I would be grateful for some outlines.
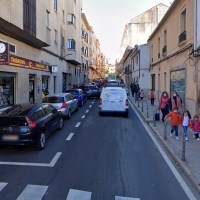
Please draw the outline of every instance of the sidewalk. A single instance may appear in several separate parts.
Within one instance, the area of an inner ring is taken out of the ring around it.
[[[171,155],[175,161],[178,167],[182,168],[181,169],[189,179],[198,192],[200,193],[200,142],[195,139],[193,139],[192,132],[189,128],[188,133],[188,137],[189,141],[186,141],[186,150],[185,155],[186,161],[182,161],[181,159],[182,155],[183,137],[183,130],[181,126],[179,126],[179,140],[178,142],[175,138],[175,134],[174,133],[172,139],[169,135],[171,128],[170,123],[170,119],[167,120],[167,124],[166,129],[167,140],[164,140],[164,124],[162,121],[158,121],[154,124],[153,118],[155,110],[158,108],[158,101],[156,98],[155,103],[154,107],[150,104],[150,100],[146,98],[143,99],[143,112],[142,111],[142,103],[140,100],[139,103],[139,108],[138,106],[138,102],[135,103],[135,98],[130,95],[129,99],[135,107],[141,114],[142,115],[144,120],[146,120],[156,134],[167,150]],[[148,105],[148,113],[149,117],[147,119],[147,103]],[[160,113],[160,118],[162,117],[162,113]]]

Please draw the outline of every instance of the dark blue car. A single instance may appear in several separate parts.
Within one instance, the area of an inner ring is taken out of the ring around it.
[[[71,89],[66,91],[67,93],[71,93],[73,96],[73,97],[77,99],[78,103],[79,106],[83,107],[84,103],[88,102],[87,101],[87,97],[86,94],[84,94],[82,89],[77,89],[79,88],[75,89]]]

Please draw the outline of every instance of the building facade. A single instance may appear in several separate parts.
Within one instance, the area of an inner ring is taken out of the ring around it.
[[[160,98],[162,91],[167,91],[171,95],[172,92],[175,91],[179,94],[182,99],[183,103],[183,109],[189,109],[193,116],[197,111],[196,107],[197,99],[197,79],[198,79],[196,67],[192,54],[194,43],[194,9],[196,6],[193,1],[181,0],[175,0],[155,30],[150,37],[149,42],[151,54],[151,86],[156,92]]]

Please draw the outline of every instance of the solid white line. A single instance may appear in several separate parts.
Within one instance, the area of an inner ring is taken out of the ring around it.
[[[3,188],[9,183],[0,182],[0,191],[4,189]]]
[[[133,106],[131,102],[129,101],[131,106],[140,120],[143,125],[147,131],[154,143],[157,147],[159,151],[168,165],[172,172],[183,189],[188,197],[188,198],[193,200],[197,200],[196,198],[188,186],[179,173],[170,160],[162,148],[159,144],[156,139],[151,132],[151,130],[149,126],[144,122],[136,110]]]
[[[62,152],[57,152],[53,159],[52,160],[49,164],[43,163],[31,163],[15,162],[0,162],[0,165],[13,165],[17,166],[15,165],[22,166],[29,166],[44,167],[54,167],[56,163],[60,156],[61,156]]]
[[[125,197],[115,196],[115,200],[140,200],[140,198],[135,198]]]
[[[91,105],[88,107],[91,108],[93,106]]]
[[[85,115],[84,115],[80,118],[85,118]]]
[[[78,122],[75,127],[76,127],[76,128],[80,126],[81,122]]]
[[[90,111],[88,110],[87,109],[85,113],[88,113]]]
[[[23,191],[17,199],[18,200],[41,200],[43,197],[45,193],[48,188],[48,186],[36,185],[31,185],[29,184]]]
[[[70,141],[74,134],[75,133],[70,133],[66,140],[69,141]]]
[[[70,189],[66,200],[91,200],[91,196],[92,194],[91,192],[83,191],[80,190]]]

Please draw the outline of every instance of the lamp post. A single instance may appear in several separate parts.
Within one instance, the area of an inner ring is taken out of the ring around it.
[[[167,133],[166,135],[167,130],[166,129],[167,123],[168,122],[164,121],[164,140],[167,140]]]
[[[185,136],[186,136],[184,131],[183,136],[183,141],[182,152],[182,156],[181,160],[183,161],[187,160],[185,158],[186,144]]]

